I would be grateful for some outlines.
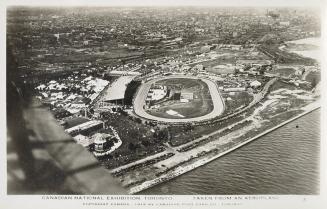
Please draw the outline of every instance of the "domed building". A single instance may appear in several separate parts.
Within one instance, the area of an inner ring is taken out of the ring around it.
[[[121,140],[114,135],[109,134],[105,133],[97,133],[93,135],[92,138],[94,138],[94,149],[93,154],[97,157],[99,157],[104,156],[109,154],[119,147],[121,144]]]

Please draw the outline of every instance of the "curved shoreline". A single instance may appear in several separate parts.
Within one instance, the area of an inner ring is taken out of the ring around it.
[[[304,112],[298,115],[283,122],[278,125],[263,132],[245,141],[238,144],[230,149],[216,155],[212,157],[204,158],[200,159],[195,162],[183,167],[180,167],[170,172],[152,180],[143,182],[143,183],[137,186],[133,187],[130,188],[129,192],[130,194],[134,194],[158,184],[162,183],[183,174],[203,165],[204,165],[240,147],[256,139],[269,133],[270,132],[283,126],[290,122],[295,120],[319,108],[320,108],[320,102],[319,100],[315,102],[301,108],[299,109],[304,110]]]

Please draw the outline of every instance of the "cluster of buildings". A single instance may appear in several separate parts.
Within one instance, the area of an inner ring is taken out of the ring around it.
[[[258,89],[264,84],[259,77],[248,75],[260,75],[262,70],[269,71],[274,63],[268,58],[262,60],[256,46],[262,42],[264,37],[278,37],[282,40],[289,40],[319,35],[320,31],[319,18],[309,11],[276,9],[273,13],[263,8],[256,9],[246,8],[240,9],[220,8],[92,8],[77,10],[73,8],[8,8],[7,23],[8,42],[14,46],[14,52],[21,61],[17,64],[20,72],[27,73],[26,79],[34,79],[27,74],[31,71],[37,71],[43,74],[47,72],[70,73],[64,78],[46,80],[40,83],[36,88],[38,92],[37,96],[43,103],[48,104],[54,110],[63,109],[70,113],[75,114],[87,109],[91,105],[101,96],[100,106],[124,105],[125,92],[129,83],[138,76],[143,76],[144,80],[147,73],[150,78],[171,73],[175,73],[210,76],[224,78],[219,86],[223,92],[245,91],[249,88]],[[100,156],[109,153],[121,144],[119,137],[112,128],[105,127],[101,120],[87,120],[66,128],[67,133],[71,134],[77,142],[85,146],[94,146],[95,155]],[[146,101],[158,101],[166,97],[169,90],[167,86],[153,85],[148,93]],[[180,93],[180,102],[188,102],[194,99],[193,92],[183,89]],[[98,78],[93,72],[99,72],[118,79],[113,82]],[[223,62],[218,61],[212,66],[208,66],[202,63],[214,61],[221,58],[228,60]],[[246,53],[259,60],[244,59]],[[300,85],[305,82],[294,79],[294,85]],[[79,74],[84,70],[89,71],[89,76]],[[100,132],[107,129],[112,131]]]
[[[187,89],[182,89],[180,93],[180,102],[185,103],[189,102],[189,101],[194,99],[194,92]]]
[[[219,89],[224,92],[236,92],[245,91],[249,89],[247,88],[256,89],[257,89],[263,86],[263,83],[258,80],[256,79],[258,78],[251,78],[245,75],[240,75],[238,76],[231,76],[225,77],[225,79],[221,81],[219,81]]]
[[[221,75],[232,74],[236,72],[242,72],[246,70],[251,74],[257,74],[257,68],[266,65],[272,65],[273,61],[257,50],[256,45],[252,44],[245,47],[241,45],[229,44],[214,44],[204,45],[199,44],[190,50],[188,49],[179,53],[175,56],[168,56],[153,60],[154,65],[159,68],[150,74],[153,75],[160,72],[165,75],[172,73],[209,74],[212,73]],[[207,49],[204,52],[203,48]],[[214,64],[207,64],[209,63],[216,63]],[[251,70],[248,69],[250,65]]]
[[[112,126],[107,127],[103,121],[97,120],[92,120],[85,118],[76,117],[74,118],[65,120],[62,125],[65,127],[65,131],[72,136],[76,143],[81,145],[89,149],[97,157],[101,157],[109,154],[121,146],[122,142],[116,130]]]
[[[194,99],[194,93],[193,91],[188,89],[184,89],[178,90],[174,89],[174,91],[169,91],[169,88],[166,86],[153,84],[148,92],[146,99],[146,101],[147,103],[152,102],[156,102],[162,100],[168,96],[172,99],[173,95],[179,95],[178,100],[179,98],[180,102],[185,103],[189,102],[189,101]]]
[[[152,101],[157,101],[161,100],[167,96],[168,91],[167,86],[157,85],[153,84],[148,92],[146,99],[147,102]]]
[[[69,112],[73,114],[77,113],[81,110],[87,107],[94,102],[99,95],[103,90],[109,83],[108,81],[90,76],[73,76],[73,75],[66,78],[58,80],[57,81],[53,80],[47,83],[42,83],[35,88],[39,91],[37,96],[43,103],[48,104],[53,108],[63,108]]]
[[[231,49],[236,49],[250,43],[256,43],[264,34],[275,33],[283,39],[289,40],[319,35],[319,17],[314,12],[304,9],[284,10],[275,8],[273,12],[279,15],[272,15],[271,11],[264,8],[256,9],[247,8],[241,9],[219,8],[166,8],[162,9],[152,8],[91,8],[75,11],[76,8],[63,8],[59,10],[55,8],[36,9],[32,8],[8,8],[7,26],[8,41],[16,47],[15,51],[19,56],[23,55],[28,58],[37,61],[33,66],[29,63],[23,62],[19,63],[19,67],[24,67],[31,70],[37,69],[44,70],[66,71],[70,69],[78,69],[90,63],[97,63],[97,69],[108,67],[103,60],[112,53],[124,56],[125,50],[144,52],[144,50],[153,48],[160,49],[175,49],[189,46],[196,43],[200,40],[212,40],[217,44],[229,45]],[[80,57],[86,57],[86,59],[81,59],[77,62],[72,62],[68,65],[59,61],[71,57],[75,61]],[[212,49],[212,45],[200,46],[199,52],[207,52]],[[24,27],[16,27],[20,22],[24,22]],[[53,66],[51,60],[60,60]],[[16,14],[22,14],[19,18]]]

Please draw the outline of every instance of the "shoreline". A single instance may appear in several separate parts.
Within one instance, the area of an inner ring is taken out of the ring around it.
[[[139,185],[130,188],[129,190],[129,194],[134,194],[169,180],[181,175],[192,170],[208,163],[226,154],[235,150],[240,147],[249,143],[285,125],[321,107],[320,102],[320,100],[318,100],[305,106],[301,108],[300,109],[300,110],[304,110],[304,112],[283,122],[278,125],[271,128],[245,141],[240,143],[235,146],[212,157],[203,157],[202,159],[198,159],[196,162],[192,162],[188,165],[183,167],[179,167],[171,172],[165,174],[159,177],[152,180],[146,181]]]
[[[321,49],[317,48],[319,49],[303,50],[290,50],[289,52],[295,53],[301,56],[313,59],[319,62],[321,62],[322,57],[320,56],[321,52],[320,51]],[[311,45],[319,47],[321,42],[321,37],[313,36],[314,37],[310,37],[298,39],[297,40],[287,41],[286,44],[291,43],[289,44],[304,45]],[[284,47],[285,45],[279,47],[280,50],[285,51]]]

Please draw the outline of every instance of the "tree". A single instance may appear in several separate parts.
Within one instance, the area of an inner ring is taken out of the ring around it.
[[[184,127],[184,131],[188,131],[193,130],[193,126],[190,124],[186,124]]]
[[[138,123],[142,123],[142,120],[139,118],[135,118],[135,121]]]
[[[142,140],[142,142],[141,142],[143,146],[148,147],[150,144],[151,143],[147,140]]]
[[[128,146],[128,149],[134,152],[136,149],[136,147],[131,141]]]
[[[92,108],[90,108],[89,111],[91,114],[94,114],[94,109]]]
[[[168,138],[169,133],[168,135],[168,129],[166,128],[163,129],[159,130],[155,132],[153,136],[155,137],[153,138],[157,138],[156,139],[161,141],[162,140],[167,140]]]

